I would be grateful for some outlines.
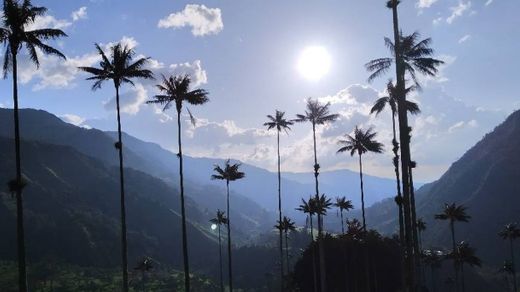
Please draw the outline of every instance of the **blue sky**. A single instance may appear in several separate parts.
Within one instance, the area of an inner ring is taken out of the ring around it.
[[[142,1],[126,0],[54,1],[33,1],[49,8],[48,16],[37,20],[34,25],[61,28],[70,36],[55,43],[67,56],[68,61],[42,56],[42,65],[39,71],[22,60],[20,64],[20,86],[21,106],[47,110],[74,124],[106,130],[115,130],[115,115],[111,101],[115,92],[108,82],[102,90],[92,92],[84,74],[75,70],[77,66],[97,66],[98,58],[94,50],[95,41],[105,46],[121,40],[135,48],[136,53],[152,57],[151,69],[159,73],[188,73],[193,75],[195,85],[210,91],[211,102],[203,106],[190,108],[198,120],[197,127],[184,123],[185,152],[192,156],[231,157],[274,171],[276,162],[273,133],[267,133],[261,126],[267,115],[280,108],[290,117],[303,111],[305,98],[312,97],[332,102],[332,110],[341,114],[340,122],[320,129],[319,158],[323,169],[357,168],[356,159],[336,155],[338,136],[349,132],[358,124],[364,127],[374,126],[382,142],[388,144],[391,138],[390,115],[383,114],[376,118],[368,115],[370,105],[384,90],[386,81],[392,74],[371,84],[366,83],[368,75],[363,66],[370,59],[388,55],[382,37],[391,35],[391,15],[383,1],[209,1],[191,2],[167,0]],[[419,165],[416,176],[423,181],[435,180],[464,152],[520,105],[517,84],[519,79],[511,58],[520,51],[520,42],[514,37],[520,34],[519,2],[514,0],[403,0],[400,9],[401,27],[406,34],[417,30],[425,37],[432,37],[437,56],[446,62],[437,77],[422,79],[424,90],[411,97],[420,103],[423,113],[410,121],[414,129],[413,154]],[[123,130],[145,140],[156,142],[175,152],[176,129],[172,112],[162,113],[159,109],[142,103],[155,94],[152,82],[145,81],[123,89]],[[293,171],[312,171],[310,126],[297,124],[291,133],[282,140],[283,169]],[[329,72],[318,81],[308,81],[296,70],[299,55],[308,46],[322,46],[330,53],[331,65]],[[390,146],[384,155],[366,157],[366,172],[392,178]],[[0,105],[12,107],[10,81],[0,82]]]

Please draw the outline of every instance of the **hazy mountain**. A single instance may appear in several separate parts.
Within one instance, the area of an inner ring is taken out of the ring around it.
[[[87,266],[117,266],[120,262],[120,224],[118,174],[117,168],[110,167],[69,147],[32,142],[22,142],[22,166],[28,185],[24,191],[26,234],[28,258],[31,262],[36,262],[48,257],[56,257],[71,263]],[[181,252],[180,243],[180,225],[178,193],[160,180],[141,172],[126,168],[126,183],[128,226],[129,258],[131,265],[145,254],[157,258],[163,263],[180,265]],[[207,220],[206,216],[197,209],[194,201],[188,200],[189,230],[190,253],[195,267],[202,270],[207,270],[208,259],[215,259],[217,248],[214,234],[198,224]],[[4,260],[14,260],[16,255],[15,208],[15,200],[5,191],[0,197],[0,232],[5,240],[0,240],[0,258]],[[12,139],[0,138],[0,158],[3,162],[0,166],[0,181],[6,182],[14,176],[14,143]]]
[[[458,241],[465,240],[477,247],[478,254],[488,263],[502,263],[507,257],[507,243],[496,235],[507,222],[520,222],[520,157],[517,152],[520,147],[520,110],[510,115],[507,119],[462,156],[457,162],[453,163],[446,173],[436,182],[423,186],[417,193],[417,215],[425,219],[428,227],[424,235],[425,245],[449,246],[450,235],[447,222],[434,220],[434,214],[439,213],[443,207],[444,203],[454,202],[466,206],[468,212],[472,217],[469,223],[456,223],[456,236]],[[393,201],[387,201],[375,205],[367,211],[369,221],[373,223],[373,227],[388,232],[393,232],[397,226],[395,220],[397,212]]]
[[[24,109],[20,111],[21,127],[21,136],[23,140],[39,141],[48,144],[69,146],[81,153],[98,160],[108,167],[118,166],[118,160],[114,146],[114,141],[112,136],[100,130],[78,127],[64,122],[56,116],[42,110]],[[151,143],[146,143],[129,136],[125,134],[124,144],[125,167],[135,169],[161,179],[177,191],[178,185],[177,175],[178,171],[177,160],[175,155]],[[235,233],[239,243],[251,237],[251,233],[258,231],[264,231],[272,226],[270,216],[252,200],[232,192],[233,202],[231,207],[232,215],[236,216],[235,225],[237,229]],[[209,218],[213,216],[217,208],[225,209],[225,200],[223,188],[208,185],[209,179],[209,174],[205,180],[200,179],[190,183],[186,183],[186,194],[196,202],[195,206]],[[0,108],[0,137],[13,137],[13,127],[12,110]],[[188,162],[187,169],[191,169]]]

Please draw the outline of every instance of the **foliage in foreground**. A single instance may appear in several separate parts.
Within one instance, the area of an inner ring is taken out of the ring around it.
[[[39,264],[30,265],[28,271],[29,285],[30,291],[51,291],[55,292],[88,291],[119,291],[121,288],[121,274],[118,268],[110,269],[90,268],[54,263],[37,263]],[[161,266],[151,271],[144,274],[144,279],[141,271],[131,270],[129,272],[130,291],[184,291],[184,274],[176,270],[161,269]],[[0,291],[7,292],[13,292],[17,291],[17,286],[13,284],[17,282],[17,271],[15,262],[0,262]],[[196,275],[191,275],[191,282],[193,291],[218,291],[218,286],[210,280]]]

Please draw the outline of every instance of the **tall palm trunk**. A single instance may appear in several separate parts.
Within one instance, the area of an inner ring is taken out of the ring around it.
[[[413,182],[413,167],[411,162],[409,171],[410,181],[410,198],[411,212],[412,228],[413,236],[414,260],[415,268],[417,269],[416,278],[419,289],[422,284],[422,279],[421,277],[422,271],[420,259],[421,251],[419,245],[419,240],[417,224],[417,220],[415,204],[415,192]]]
[[[317,215],[318,221],[318,238],[317,242],[319,251],[318,253],[320,268],[320,292],[327,292],[326,283],[326,276],[324,255],[324,251],[321,240],[322,233],[321,235],[322,219],[319,214]],[[317,159],[316,133],[315,123],[313,123],[313,142],[314,150],[314,166],[315,186],[316,194],[315,194],[317,201],[319,198],[319,184],[318,179],[319,171],[319,167]]]
[[[365,208],[364,195],[363,178],[362,161],[361,154],[359,154],[359,168],[360,184],[361,194],[362,212],[363,230],[364,232],[368,231],[366,229]]]
[[[115,84],[116,94],[117,119],[118,127],[118,145],[119,161],[120,183],[120,202],[121,224],[121,243],[122,247],[121,251],[122,257],[123,279],[123,292],[129,292],[128,281],[128,270],[127,247],[127,238],[126,215],[125,195],[124,182],[123,159],[122,129],[121,131],[120,105],[119,88],[119,84]]]
[[[340,216],[341,222],[342,234],[344,234],[344,228],[343,209],[340,209]]]
[[[287,274],[291,273],[290,272],[289,254],[288,239],[288,233],[289,232],[285,231],[285,242],[286,256],[287,270]]]
[[[312,258],[312,262],[313,280],[314,292],[317,292],[318,290],[317,270],[316,263],[316,254],[314,246],[314,237],[313,224],[312,215],[309,215],[309,218],[311,230],[311,244]]]
[[[230,291],[231,292],[233,291],[232,270],[231,240],[230,211],[230,199],[229,184],[229,180],[226,181],[227,193],[227,206],[228,222],[227,226],[228,244],[228,275]]]
[[[460,265],[461,279],[462,292],[465,292],[465,287],[464,270],[464,265],[461,261]]]
[[[185,291],[188,292],[190,291],[190,283],[189,260],[187,239],[186,216],[185,207],[184,187],[183,178],[183,161],[181,133],[181,121],[180,117],[181,113],[181,107],[177,106],[177,111],[178,138],[179,164],[180,190],[181,205],[182,227],[182,233],[183,255],[184,273]]]
[[[396,183],[398,203],[397,202],[398,208],[399,234],[400,247],[401,258],[402,280],[403,285],[406,283],[405,246],[404,221],[403,223],[403,201],[402,196],[400,179],[399,162],[399,153],[398,155],[399,147],[399,143],[397,142],[396,125],[395,117],[396,113],[393,109],[392,112],[392,120],[393,138],[392,142],[393,146],[394,160],[393,158],[394,169],[396,177]]]
[[[518,290],[517,286],[516,271],[515,260],[514,249],[513,238],[510,238],[510,247],[511,259],[513,278],[513,283],[514,291],[517,292]]]
[[[219,246],[219,262],[220,280],[220,284],[221,292],[224,292],[223,275],[222,255],[221,238],[221,226],[219,222],[218,227]]]
[[[279,222],[281,225],[282,219],[282,214],[281,191],[281,170],[280,147],[280,131],[277,131],[277,148],[278,170],[278,204]],[[284,291],[284,276],[283,253],[283,243],[282,230],[280,227],[279,232],[279,238],[280,260],[280,285],[281,283],[280,291]]]
[[[409,174],[410,156],[409,133],[406,104],[405,87],[405,70],[400,47],[399,28],[397,6],[397,0],[393,0],[392,8],[393,16],[394,44],[396,67],[396,78],[397,82],[396,86],[398,95],[398,107],[399,131],[401,146],[401,164],[402,174],[403,194],[404,216],[405,231],[406,253],[407,256],[405,260],[407,276],[406,287],[407,291],[415,291],[415,273],[413,260],[412,256],[413,252],[413,244],[411,235],[412,231],[410,212],[410,185]]]
[[[17,57],[16,50],[12,50],[13,82],[13,92],[14,114],[15,150],[16,176],[16,193],[17,227],[17,242],[18,262],[19,292],[27,292],[26,256],[25,251],[25,240],[24,217],[22,190],[22,182],[21,159],[20,140],[19,117],[18,95],[17,78]]]
[[[456,246],[455,235],[454,221],[450,220],[450,226],[452,238],[452,252],[455,257],[457,252],[458,253]],[[456,258],[454,258],[454,262],[455,280],[455,290],[458,291],[459,283],[458,279],[459,277],[458,273],[459,274],[457,261]]]

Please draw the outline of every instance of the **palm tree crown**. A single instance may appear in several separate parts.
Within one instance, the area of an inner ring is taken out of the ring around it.
[[[331,201],[330,197],[329,199],[325,194],[321,194],[323,195],[314,198],[315,202],[315,211],[317,215],[322,216],[328,215],[327,214],[327,210],[330,209],[333,204]]]
[[[102,59],[99,64],[100,68],[90,67],[79,67],[79,69],[93,75],[86,79],[95,81],[92,87],[93,90],[100,89],[104,81],[113,80],[115,88],[119,88],[122,84],[127,83],[134,85],[134,83],[130,78],[136,78],[153,79],[153,73],[144,67],[149,60],[149,58],[140,58],[134,61],[133,58],[135,54],[135,51],[127,46],[120,43],[118,43],[110,47],[110,60],[99,44],[95,44],[95,46]]]
[[[393,117],[397,114],[398,97],[397,90],[391,79],[387,84],[387,96],[380,97],[374,104],[371,109],[370,113],[378,115],[384,110],[387,105],[390,107]],[[420,113],[420,109],[417,103],[407,100],[406,105],[407,111],[415,115]],[[407,96],[408,93],[416,89],[415,85],[410,87],[406,88],[405,92]]]
[[[451,222],[459,221],[460,222],[468,222],[468,220],[472,217],[466,214],[466,207],[462,205],[457,206],[455,203],[451,203],[453,204],[446,204],[442,213],[438,214],[435,215],[435,219],[444,220],[448,220]]]
[[[347,134],[346,136],[346,140],[340,140],[339,144],[344,146],[340,148],[337,152],[339,153],[349,151],[352,156],[357,153],[361,155],[367,152],[383,153],[383,144],[375,140],[374,139],[377,134],[372,128],[367,129],[369,130],[364,131],[356,126],[355,130],[353,135]]]
[[[269,131],[270,130],[276,128],[277,131],[280,132],[283,130],[287,133],[289,129],[290,131],[290,126],[294,124],[294,122],[289,120],[284,119],[285,112],[284,112],[277,110],[276,111],[274,118],[272,115],[266,115],[269,120],[269,121],[264,123],[263,125],[267,127]]]
[[[228,182],[233,181],[244,178],[246,173],[239,171],[240,163],[231,164],[230,159],[227,160],[226,160],[224,168],[218,165],[214,165],[214,170],[216,173],[211,176],[211,179],[218,180],[225,180]]]
[[[438,66],[445,63],[443,61],[430,57],[435,53],[433,49],[428,46],[431,44],[431,38],[427,38],[419,41],[420,35],[417,31],[409,35],[400,35],[400,48],[404,67],[406,71],[418,87],[417,71],[428,76],[434,76],[438,71]],[[368,71],[372,73],[367,80],[371,81],[387,72],[395,61],[395,47],[393,42],[389,38],[385,38],[385,44],[389,49],[391,51],[392,57],[379,58],[368,62],[365,66]]]
[[[316,214],[316,203],[315,198],[310,197],[307,201],[302,198],[302,203],[296,210],[300,211],[304,213],[309,214],[309,216],[312,216]]]
[[[3,26],[0,30],[0,39],[2,42],[7,41],[6,49],[4,56],[3,70],[5,75],[12,69],[13,59],[13,55],[17,55],[24,45],[28,51],[31,61],[39,67],[38,49],[44,53],[57,56],[65,60],[66,56],[56,49],[44,43],[43,40],[50,40],[67,36],[62,30],[49,28],[30,30],[26,30],[29,25],[33,24],[37,16],[42,16],[47,12],[47,8],[43,7],[36,7],[32,5],[31,1],[25,0],[21,3],[15,0],[4,0]]]
[[[498,233],[499,236],[504,239],[510,239],[514,240],[515,239],[520,238],[520,229],[517,225],[516,223],[510,223],[505,225],[503,230]]]
[[[337,197],[334,206],[340,209],[340,211],[346,210],[347,211],[348,211],[354,208],[354,207],[351,200],[347,200],[346,197]]]
[[[226,216],[225,217],[225,212],[220,210],[217,210],[217,212],[216,217],[210,220],[211,223],[218,225],[226,225],[228,222],[228,220]]]
[[[162,84],[155,85],[162,94],[155,95],[153,100],[147,101],[148,104],[160,104],[163,106],[163,110],[169,109],[174,104],[179,112],[182,108],[183,101],[193,105],[200,105],[209,101],[208,92],[203,89],[198,89],[190,90],[191,77],[188,75],[165,77],[167,76],[162,75]]]
[[[307,108],[304,114],[296,114],[297,118],[292,121],[297,122],[310,122],[314,125],[322,125],[326,123],[335,121],[339,116],[338,114],[331,114],[329,108],[331,103],[321,104],[316,100],[309,98],[307,101],[306,106]]]
[[[457,263],[459,265],[465,264],[469,264],[471,266],[476,266],[480,267],[481,265],[481,261],[475,254],[475,249],[472,247],[466,242],[463,241],[458,244],[455,252],[452,252],[446,256],[449,258],[454,259]]]

